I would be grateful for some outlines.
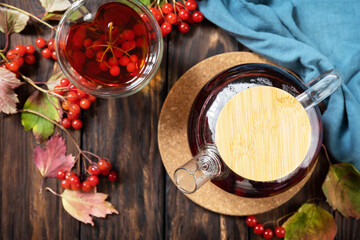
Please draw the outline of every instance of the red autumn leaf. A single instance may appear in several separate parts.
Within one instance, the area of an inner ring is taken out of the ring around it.
[[[66,155],[66,148],[65,141],[59,136],[52,136],[46,143],[45,150],[39,146],[34,147],[34,158],[35,164],[38,169],[43,177],[56,177],[58,170],[70,170],[76,161],[72,155]]]
[[[20,80],[16,78],[16,75],[12,72],[6,69],[0,67],[0,112],[3,112],[7,114],[13,113],[17,113],[16,105],[19,101],[17,95],[13,90],[23,84]]]
[[[91,216],[105,218],[107,214],[111,214],[114,213],[118,214],[118,212],[111,203],[104,200],[109,196],[106,194],[94,192],[88,192],[68,190],[66,189],[61,195],[64,209],[72,216],[78,220],[84,223],[88,223],[94,226]]]

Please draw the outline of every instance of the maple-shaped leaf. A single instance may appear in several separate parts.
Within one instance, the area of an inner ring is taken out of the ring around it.
[[[66,156],[66,145],[64,139],[60,136],[52,136],[46,143],[45,149],[38,145],[34,149],[33,156],[35,165],[38,169],[43,177],[56,177],[58,170],[70,170],[73,166],[75,162],[75,158],[71,154]]]
[[[336,223],[332,215],[328,212],[315,204],[306,203],[299,208],[296,213],[291,216],[283,225],[286,231],[285,240],[302,240],[306,239],[317,240],[327,240],[334,239],[337,231]]]
[[[0,31],[1,31],[7,34],[10,34],[14,32],[18,33],[22,31],[25,27],[27,24],[28,19],[29,21],[29,16],[26,15],[18,11],[1,7],[0,8]]]
[[[17,112],[16,105],[19,101],[17,95],[13,90],[23,84],[18,78],[17,80],[15,73],[12,72],[6,69],[0,67],[0,112],[3,112],[7,114],[15,113]]]
[[[118,214],[118,212],[110,202],[104,200],[109,196],[106,194],[94,192],[88,192],[68,190],[66,189],[61,195],[64,208],[68,213],[76,219],[86,224],[90,224],[94,226],[91,216],[105,218],[107,214],[111,214],[114,213]]]
[[[57,109],[60,109],[59,102],[57,98],[53,97],[49,97],[44,93],[37,91],[35,91],[27,100],[24,105],[24,109],[29,109],[40,113],[47,116],[51,119],[56,120],[54,121],[59,121],[60,117]],[[21,116],[22,120],[22,125],[24,126],[25,132],[32,129],[36,139],[38,142],[42,142],[46,140],[53,134],[54,130],[54,124],[48,120],[42,117],[32,113],[27,112],[23,112]]]
[[[64,11],[71,6],[71,3],[67,0],[40,0],[40,2],[42,6],[46,11],[47,12]]]
[[[338,163],[330,166],[328,173],[324,182],[322,186],[322,189],[326,197],[329,204],[336,210],[346,217],[353,217],[359,220],[360,216],[360,174],[351,163]]]

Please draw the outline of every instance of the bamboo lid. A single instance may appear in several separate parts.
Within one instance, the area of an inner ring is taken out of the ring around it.
[[[232,171],[245,178],[256,181],[271,181],[282,178],[290,173],[299,166],[307,154],[311,138],[311,128],[309,119],[305,110],[297,99],[285,91],[278,88],[266,86],[248,88],[232,97],[221,111],[217,121],[215,135],[215,141],[219,152],[223,160]]]

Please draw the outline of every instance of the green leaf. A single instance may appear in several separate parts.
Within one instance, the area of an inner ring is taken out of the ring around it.
[[[317,240],[325,240],[334,239],[337,231],[337,227],[334,219],[332,215],[322,208],[314,204],[307,204],[302,205],[295,214],[290,217],[283,225],[286,231],[285,240],[302,240],[306,239]]]
[[[43,7],[47,12],[64,11],[71,6],[71,3],[67,0],[40,0],[40,2]]]
[[[323,184],[322,189],[330,205],[336,210],[346,217],[353,217],[359,220],[360,216],[360,173],[356,170],[352,164],[348,163],[338,163],[330,166],[329,171]]]
[[[57,11],[55,12],[47,12],[42,18],[42,20],[52,20],[59,21],[62,17],[64,12]]]
[[[140,2],[142,2],[145,6],[149,6],[151,1],[149,0],[140,0]]]
[[[27,100],[24,105],[24,109],[29,109],[43,114],[56,121],[61,120],[57,111],[57,107],[59,110],[59,101],[54,97],[47,97],[47,95],[36,90]],[[23,112],[21,116],[22,120],[22,124],[27,132],[32,129],[36,139],[38,142],[42,142],[46,140],[53,134],[54,130],[54,124],[46,119],[42,117],[32,113]],[[48,99],[50,98],[52,102]]]
[[[0,7],[0,31],[4,32],[5,33],[10,34],[14,32],[18,33],[22,31],[25,27],[27,24],[28,19],[29,21],[29,16],[26,15],[18,11],[10,9]]]
[[[60,85],[60,80],[65,77],[66,77],[64,73],[61,71],[60,71],[56,73],[51,76],[48,80],[46,85],[49,90],[52,90],[55,86]]]

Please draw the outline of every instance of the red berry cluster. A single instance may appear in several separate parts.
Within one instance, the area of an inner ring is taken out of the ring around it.
[[[28,45],[26,46],[22,45],[18,45],[13,49],[9,50],[6,54],[6,58],[10,61],[3,64],[2,67],[7,69],[15,73],[17,73],[17,72],[21,66],[25,63],[30,65],[34,64],[36,59],[35,60],[34,52],[35,54],[35,49],[33,45]]]
[[[195,0],[188,0],[184,3],[176,1],[173,1],[173,4],[169,3],[163,4],[161,8],[159,6],[155,7],[151,7],[150,10],[153,15],[157,21],[161,29],[162,35],[165,36],[171,32],[173,28],[173,26],[177,26],[179,31],[182,33],[188,32],[190,28],[189,24],[196,22],[201,22],[204,18],[203,14],[199,11],[197,11],[197,4]]]
[[[257,220],[255,216],[248,216],[246,219],[246,223],[249,227],[253,227],[254,229],[254,233],[258,235],[262,235],[265,239],[270,239],[272,238],[274,234],[273,230],[269,228],[265,229],[264,230],[264,225],[257,223]],[[275,228],[275,235],[280,238],[283,238],[285,235],[285,228],[281,226],[279,226]]]
[[[91,190],[94,187],[98,185],[99,179],[98,175],[100,174],[107,177],[111,182],[115,181],[117,178],[117,174],[114,170],[113,172],[111,163],[104,159],[100,159],[98,163],[93,165],[89,166],[88,173],[90,175],[86,180],[81,182],[79,176],[73,171],[65,171],[61,170],[57,172],[57,178],[61,180],[61,185],[63,189],[81,190],[87,192]]]
[[[62,102],[61,106],[64,111],[66,115],[61,121],[62,126],[65,128],[70,128],[71,126],[75,129],[80,129],[82,126],[82,120],[78,119],[80,115],[81,109],[86,109],[90,108],[92,102],[96,101],[96,97],[86,93],[78,88],[74,85],[70,83],[70,81],[66,78],[61,78],[59,85],[55,86],[53,90],[54,92],[60,95],[64,95],[66,100]]]
[[[49,40],[47,43],[46,40],[40,37],[36,40],[36,46],[43,49],[41,53],[44,58],[51,58],[56,61],[57,61],[57,58],[55,50],[55,44],[54,40]]]

